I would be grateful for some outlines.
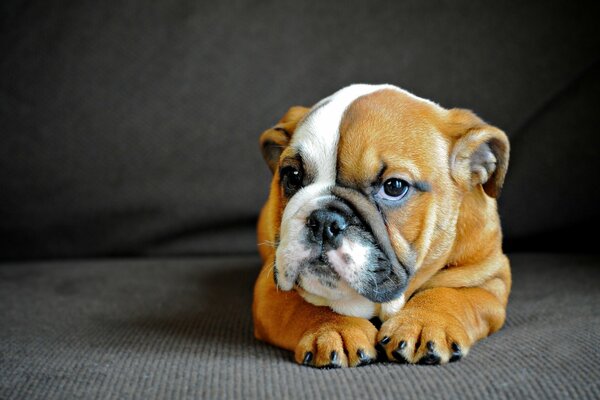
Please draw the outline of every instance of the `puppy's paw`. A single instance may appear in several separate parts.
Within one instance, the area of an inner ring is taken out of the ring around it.
[[[378,348],[387,356],[388,360],[403,363],[430,365],[442,364],[457,361],[467,354],[473,342],[460,322],[452,316],[447,314],[429,311],[415,310],[406,310],[385,322],[382,326],[378,335]]]
[[[295,354],[296,363],[321,368],[327,368],[354,367],[369,364],[376,360],[377,356],[375,345],[377,330],[368,320],[357,318],[347,317],[324,323],[306,331],[296,347]]]

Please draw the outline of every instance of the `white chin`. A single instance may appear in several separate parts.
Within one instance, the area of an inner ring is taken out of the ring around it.
[[[362,296],[351,287],[342,279],[336,282],[336,288],[331,288],[327,287],[320,283],[318,279],[314,277],[301,276],[300,281],[301,286],[296,288],[297,290],[307,302],[319,306],[326,306],[338,313],[344,315],[365,318],[370,318],[376,315],[378,309],[376,304]]]
[[[320,282],[318,278],[310,275],[301,275],[299,279],[300,287],[304,292],[327,300],[328,301],[343,301],[351,296],[355,293],[357,294],[347,283],[341,280],[336,282],[336,287],[334,288],[326,286]]]
[[[350,316],[364,318],[369,319],[377,315],[377,305],[369,300],[359,295],[352,299],[346,300],[342,302],[332,302],[329,307],[334,311],[340,314]]]
[[[344,315],[369,319],[377,314],[378,308],[376,304],[360,295],[348,286],[349,291],[341,290],[337,290],[335,296],[328,298],[308,291],[300,287],[296,289],[306,301],[317,306],[327,306],[335,312]]]

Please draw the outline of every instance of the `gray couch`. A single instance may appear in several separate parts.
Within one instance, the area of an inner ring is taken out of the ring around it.
[[[199,2],[195,1],[60,2],[7,0],[0,5],[0,382],[0,399],[337,398],[600,398],[600,258],[595,229],[600,221],[597,178],[600,75],[600,37],[593,8],[581,2],[516,2],[509,4],[354,1],[341,3],[270,1]],[[506,131],[512,142],[511,162],[500,209],[514,281],[505,328],[475,346],[465,360],[444,366],[408,366],[383,362],[355,369],[321,370],[295,365],[289,353],[253,340],[250,310],[252,285],[260,267],[254,232],[257,213],[267,194],[270,176],[257,147],[258,134],[294,104],[308,105],[352,82],[390,82],[449,107],[467,107]]]

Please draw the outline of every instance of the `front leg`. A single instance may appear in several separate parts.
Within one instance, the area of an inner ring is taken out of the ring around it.
[[[437,364],[456,361],[466,354],[474,343],[499,329],[505,320],[505,301],[481,287],[467,288],[456,288],[438,287],[424,290],[413,296],[401,311],[383,324],[378,336],[379,345],[383,347],[389,360],[394,360],[402,363]]]
[[[296,291],[282,292],[275,285],[270,265],[268,261],[262,270],[255,285],[253,309],[255,338],[294,352],[296,363],[317,367],[332,368],[346,366],[357,366],[367,364],[375,360],[377,355],[375,345],[377,330],[367,319],[338,315],[326,307],[318,307],[306,302]]]

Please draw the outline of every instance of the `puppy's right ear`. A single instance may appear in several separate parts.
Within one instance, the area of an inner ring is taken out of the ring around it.
[[[272,173],[274,173],[278,165],[280,156],[283,151],[288,145],[295,130],[298,123],[310,109],[302,106],[294,106],[289,109],[275,126],[263,132],[260,137],[259,141],[263,156]]]

